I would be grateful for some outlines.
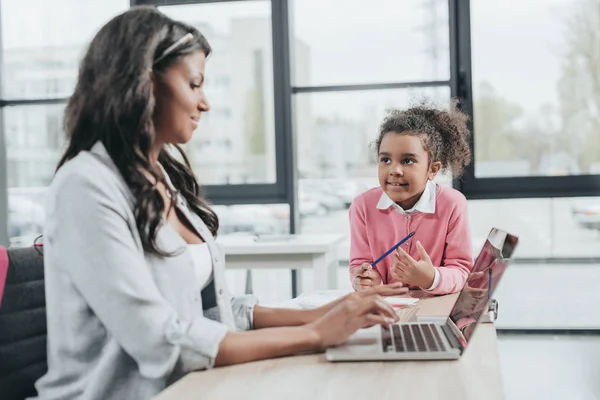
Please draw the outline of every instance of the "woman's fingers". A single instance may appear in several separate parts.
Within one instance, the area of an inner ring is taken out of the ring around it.
[[[380,314],[386,317],[396,320],[397,316],[395,311],[391,305],[385,301],[379,296],[374,294],[365,297],[360,303],[357,309],[357,315],[363,315],[371,313],[374,314]]]
[[[387,327],[392,323],[396,322],[395,320],[376,314],[368,314],[363,317],[363,321],[361,325],[361,328],[367,328],[378,324]]]

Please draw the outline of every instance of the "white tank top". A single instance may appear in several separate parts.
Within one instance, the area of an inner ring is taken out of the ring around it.
[[[188,244],[187,247],[192,257],[196,275],[201,289],[202,289],[209,283],[213,273],[212,261],[208,247],[206,243],[200,244]]]

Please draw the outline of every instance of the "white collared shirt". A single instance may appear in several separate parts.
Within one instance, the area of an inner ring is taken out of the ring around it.
[[[389,197],[385,192],[383,192],[377,204],[377,208],[383,210],[389,209],[391,207],[397,212],[401,214],[411,214],[419,212],[431,214],[435,213],[437,189],[437,185],[433,180],[428,180],[425,189],[416,204],[412,208],[405,210],[391,199]],[[439,285],[440,275],[438,268],[434,266],[435,274],[432,286],[425,290],[434,290]]]
[[[391,207],[400,214],[409,214],[419,212],[435,214],[437,189],[437,185],[434,181],[428,180],[425,189],[416,204],[412,208],[405,210],[391,199],[389,197],[384,191],[377,205],[377,209],[385,210]]]

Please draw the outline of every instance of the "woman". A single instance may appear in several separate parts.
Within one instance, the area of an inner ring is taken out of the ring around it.
[[[396,321],[395,311],[378,296],[404,293],[406,288],[382,286],[364,293],[350,295],[334,303],[312,311],[271,309],[257,305],[253,297],[231,297],[225,285],[224,260],[213,240],[218,228],[218,218],[199,194],[199,187],[178,144],[187,143],[209,105],[203,92],[204,66],[211,49],[206,40],[196,29],[170,19],[153,8],[140,7],[129,10],[107,23],[92,41],[80,67],[78,83],[66,109],[65,122],[69,143],[48,193],[45,235],[45,270],[48,325],[48,373],[36,383],[40,399],[100,399],[149,398],[189,371],[322,349],[340,343],[358,329],[370,325]],[[176,148],[183,163],[172,154]]]

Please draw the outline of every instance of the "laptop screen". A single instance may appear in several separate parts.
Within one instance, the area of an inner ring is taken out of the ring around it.
[[[488,310],[488,303],[513,254],[519,239],[499,229],[493,228],[487,238],[479,255],[476,260],[465,285],[460,293],[450,314],[450,318],[462,332],[467,342],[471,339],[475,327],[482,314]]]

